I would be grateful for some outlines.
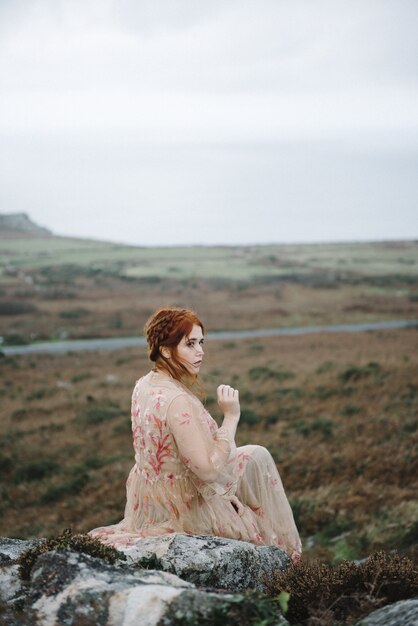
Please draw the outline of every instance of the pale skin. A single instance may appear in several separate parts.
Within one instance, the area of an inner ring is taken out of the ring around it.
[[[177,355],[191,374],[196,375],[198,374],[203,361],[204,352],[203,348],[204,342],[204,337],[200,326],[194,325],[189,335],[183,337],[177,347]],[[231,440],[235,438],[235,434],[240,417],[239,391],[231,386],[224,384],[220,384],[217,389],[217,402],[224,416],[222,425],[228,432]],[[244,513],[244,509],[240,501],[235,496],[231,496],[231,503],[235,508],[240,516]],[[170,350],[166,347],[162,347],[161,352],[166,359],[171,357]]]

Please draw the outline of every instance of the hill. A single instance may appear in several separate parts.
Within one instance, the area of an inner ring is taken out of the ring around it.
[[[9,214],[0,214],[0,238],[25,236],[30,237],[42,236],[43,237],[51,235],[51,231],[46,228],[40,226],[33,222],[26,213],[11,213]]]

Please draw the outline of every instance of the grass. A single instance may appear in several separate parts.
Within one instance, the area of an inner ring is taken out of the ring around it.
[[[253,443],[267,446],[277,460],[286,489],[294,502],[299,502],[297,516],[306,548],[306,559],[320,558],[330,563],[348,553],[362,558],[381,547],[413,551],[415,513],[411,504],[416,498],[418,404],[416,330],[347,335],[263,338],[214,342],[208,341],[203,375],[210,413],[219,418],[215,395],[216,385],[222,382],[239,386],[243,411],[237,434],[238,444]],[[16,241],[12,252],[4,250],[1,263],[8,268],[0,277],[1,300],[33,304],[35,313],[2,316],[2,337],[17,336],[27,342],[65,335],[73,337],[139,335],[149,314],[163,304],[186,306],[201,314],[207,330],[309,325],[418,317],[417,280],[418,243],[412,242],[302,246],[263,246],[172,248],[147,249],[60,238]],[[0,461],[2,506],[1,533],[20,536],[52,534],[66,524],[84,531],[122,517],[125,500],[125,480],[133,461],[129,414],[130,395],[134,382],[150,367],[144,350],[130,349],[114,352],[0,358],[3,385],[0,412]],[[49,459],[60,467],[32,480],[27,465]],[[331,537],[334,520],[336,525],[352,524],[343,537]],[[118,383],[103,384],[117,376]],[[393,512],[385,511],[389,501]]]
[[[163,303],[184,305],[204,313],[206,327],[211,330],[348,323],[418,317],[418,302],[409,296],[417,290],[418,247],[415,241],[396,244],[355,244],[304,246],[269,246],[154,248],[139,248],[81,240],[49,237],[41,240],[16,239],[12,250],[0,241],[0,285],[3,301],[16,303],[20,307],[37,309],[32,313],[2,316],[2,335],[9,344],[48,340],[64,337],[78,338],[138,335],[149,314]],[[252,341],[248,349],[255,357],[264,347],[262,342]],[[356,262],[357,258],[363,258],[363,266]]]
[[[305,559],[320,558],[331,563],[350,555],[363,558],[378,548],[412,550],[415,540],[416,463],[417,391],[418,358],[413,348],[416,330],[350,336],[290,337],[259,339],[263,350],[256,354],[247,353],[252,341],[237,341],[232,353],[220,342],[208,342],[207,359],[203,376],[208,394],[208,408],[215,417],[219,417],[215,394],[217,383],[238,381],[243,415],[237,432],[238,444],[255,443],[266,446],[277,460],[286,489],[292,501],[305,547]],[[84,531],[103,524],[106,519],[121,519],[125,502],[125,480],[133,462],[129,414],[130,394],[135,380],[149,369],[145,351],[131,350],[70,355],[35,355],[20,358],[18,369],[14,360],[6,358],[1,365],[4,382],[0,426],[0,466],[3,470],[2,501],[14,505],[2,507],[0,533],[24,537],[33,531],[40,537],[57,531],[62,523]],[[101,388],[106,376],[118,373],[119,384]],[[293,378],[283,381],[276,379],[275,372],[292,371]],[[30,463],[41,462],[38,478],[32,478]],[[332,360],[334,368],[317,373],[323,363]],[[50,470],[41,464],[46,458],[60,467]],[[74,381],[70,391],[55,381]],[[338,377],[351,368],[347,383]],[[352,371],[362,376],[353,382]],[[256,380],[247,374],[254,368]],[[382,388],[380,373],[386,374]],[[368,363],[378,363],[380,367],[369,367]]]
[[[13,248],[0,241],[0,261],[17,267],[34,266],[46,267],[67,264],[88,265],[95,264],[96,268],[107,267],[112,263],[127,264],[133,274],[148,275],[151,267],[158,268],[155,273],[160,276],[175,273],[186,277],[194,271],[198,276],[225,276],[225,269],[219,266],[227,260],[228,273],[232,270],[233,275],[242,275],[246,278],[254,273],[273,274],[306,271],[328,270],[358,273],[366,268],[369,275],[386,275],[390,273],[417,273],[417,246],[416,242],[324,244],[244,246],[219,246],[207,247],[201,246],[145,248],[88,240],[60,237],[50,237],[35,239],[23,238],[13,240]]]

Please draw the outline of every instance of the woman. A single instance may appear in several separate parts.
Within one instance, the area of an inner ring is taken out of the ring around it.
[[[198,374],[203,361],[204,327],[194,313],[185,309],[170,308],[157,311],[148,321],[145,328],[150,358],[154,363],[153,370],[136,382],[132,398],[132,422],[135,462],[127,481],[127,500],[124,519],[116,525],[94,529],[90,534],[106,544],[121,547],[135,543],[139,538],[175,532],[222,536],[251,542],[260,545],[275,545],[286,551],[295,563],[300,559],[301,544],[292,513],[273,459],[264,446],[248,445],[237,448],[234,439],[240,413],[238,391],[227,385],[220,385],[217,390],[218,404],[224,416],[222,426],[218,426],[192,391],[198,384]]]

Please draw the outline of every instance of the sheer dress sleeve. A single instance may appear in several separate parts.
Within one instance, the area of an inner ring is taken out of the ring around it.
[[[231,455],[236,450],[235,443],[230,437],[226,428],[218,428],[215,433],[211,433],[209,426],[199,414],[199,406],[193,402],[186,394],[182,394],[172,401],[167,413],[168,424],[177,446],[181,460],[184,464],[197,478],[196,485],[202,494],[208,496],[217,494],[226,496],[230,495],[233,484],[228,466]]]

